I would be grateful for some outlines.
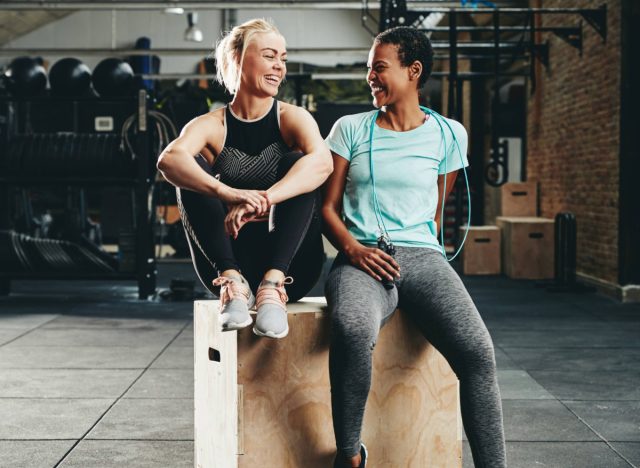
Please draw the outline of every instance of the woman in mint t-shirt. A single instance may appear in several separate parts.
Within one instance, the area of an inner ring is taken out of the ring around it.
[[[425,83],[432,69],[433,51],[427,35],[412,28],[401,27],[388,30],[378,35],[369,54],[367,80],[371,88],[376,111],[342,117],[336,122],[326,141],[333,154],[334,171],[327,183],[323,212],[326,234],[339,251],[326,284],[326,294],[331,315],[330,373],[334,429],[338,452],[334,466],[365,467],[367,453],[360,437],[365,406],[370,387],[372,354],[379,330],[399,305],[410,315],[426,338],[447,360],[459,379],[462,419],[476,467],[499,468],[506,466],[503,420],[493,344],[487,329],[464,285],[442,254],[437,238],[445,179],[447,195],[453,186],[458,170],[466,165],[467,135],[463,126],[455,121],[426,113],[419,107],[419,90]]]

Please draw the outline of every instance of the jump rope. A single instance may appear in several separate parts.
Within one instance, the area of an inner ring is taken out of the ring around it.
[[[444,163],[445,167],[444,180],[444,187],[442,200],[440,226],[440,236],[442,240],[442,244],[438,244],[445,259],[449,262],[455,259],[462,249],[466,240],[470,225],[471,213],[471,198],[468,178],[463,158],[458,141],[452,128],[445,118],[435,111],[423,106],[419,107],[427,115],[434,118],[438,124],[440,129],[440,133],[444,147]],[[453,149],[453,144],[457,150],[461,163],[464,175],[468,197],[468,211],[467,228],[465,231],[463,239],[458,249],[452,257],[448,259],[444,245],[444,215],[445,201],[447,190],[446,186],[447,162],[447,156]],[[373,148],[375,123],[380,111],[379,109],[373,116],[370,127],[369,142],[369,155],[370,169],[373,193],[374,210],[380,234],[378,241],[378,248],[393,256],[395,253],[395,248],[385,226],[377,196],[376,189],[373,158]],[[445,125],[452,136],[451,145],[447,149],[447,141],[445,133]]]

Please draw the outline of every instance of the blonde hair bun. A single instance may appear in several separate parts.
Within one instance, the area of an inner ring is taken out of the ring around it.
[[[282,35],[273,23],[267,19],[257,18],[245,22],[233,28],[229,31],[217,42],[215,50],[216,70],[216,79],[221,84],[232,94],[236,93],[239,87],[242,64],[247,45],[255,34],[272,32]]]

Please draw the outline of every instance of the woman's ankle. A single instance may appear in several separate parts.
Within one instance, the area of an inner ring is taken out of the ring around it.
[[[355,456],[350,458],[345,461],[345,467],[356,468],[360,467],[361,461],[361,456],[362,455],[358,454]]]
[[[234,278],[242,278],[242,277],[241,273],[237,270],[231,269],[227,270],[225,270],[219,274],[221,275],[219,276]]]
[[[356,455],[352,456],[348,456],[343,452],[338,452],[336,458],[335,467],[358,468],[362,462],[361,453],[357,453]]]
[[[285,280],[285,275],[283,271],[275,269],[272,269],[267,271],[264,275],[263,280],[264,280],[275,283],[280,283]]]

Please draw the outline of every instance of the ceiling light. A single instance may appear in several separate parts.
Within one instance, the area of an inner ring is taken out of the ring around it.
[[[198,15],[194,12],[189,12],[187,16],[188,23],[188,27],[185,32],[184,38],[186,41],[197,42],[203,42],[203,34],[201,30],[197,26]]]
[[[184,9],[181,7],[168,7],[164,9],[164,13],[169,14],[181,15],[184,13]]]

